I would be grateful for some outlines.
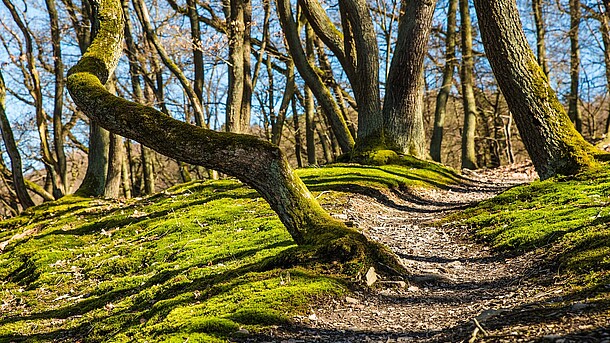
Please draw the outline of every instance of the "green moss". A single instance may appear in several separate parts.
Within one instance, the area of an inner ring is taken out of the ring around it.
[[[610,269],[610,261],[608,257],[610,250],[610,165],[603,164],[597,168],[570,178],[557,178],[513,188],[490,200],[484,202],[475,208],[467,210],[447,220],[458,220],[474,228],[477,236],[489,242],[499,249],[517,252],[542,249],[549,254],[548,258],[558,260],[563,271],[577,275],[585,274],[606,275]],[[601,277],[587,277],[592,283],[588,285],[593,288],[603,285],[598,283],[606,279]]]
[[[528,67],[532,74],[534,94],[537,98],[546,103],[551,109],[542,113],[543,117],[538,119],[542,119],[547,130],[547,135],[552,135],[553,141],[557,143],[556,151],[550,152],[560,156],[551,156],[552,160],[548,161],[539,172],[541,179],[545,179],[557,175],[573,175],[596,166],[595,155],[598,154],[598,150],[583,139],[572,124],[563,106],[559,100],[556,94],[550,85],[546,76],[536,61],[533,55],[531,55],[529,61]],[[561,155],[557,154],[561,151]]]
[[[21,216],[0,223],[0,240],[4,241],[19,233],[30,232],[27,236],[13,241],[0,256],[0,296],[6,304],[0,316],[0,341],[35,341],[72,340],[129,342],[134,341],[225,341],[240,328],[256,331],[269,326],[289,323],[295,315],[306,313],[312,300],[347,292],[344,280],[373,265],[378,271],[392,273],[393,263],[384,247],[367,241],[363,236],[339,223],[342,235],[331,237],[320,231],[321,247],[296,246],[274,212],[256,192],[233,179],[209,182],[194,181],[176,186],[156,195],[141,200],[113,201],[70,196],[29,209]],[[454,172],[435,164],[411,158],[401,158],[398,165],[371,166],[337,165],[296,171],[326,207],[345,200],[344,192],[360,192],[382,196],[384,191],[392,188],[445,186],[459,180]]]

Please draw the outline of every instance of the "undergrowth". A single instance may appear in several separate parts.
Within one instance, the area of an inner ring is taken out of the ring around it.
[[[295,315],[307,313],[314,299],[347,293],[346,275],[336,275],[308,264],[282,268],[273,259],[296,248],[282,224],[266,203],[252,190],[233,180],[207,181],[197,181],[177,186],[148,198],[116,201],[70,196],[29,209],[20,216],[0,223],[0,249],[0,342],[23,341],[144,342],[224,341],[244,328],[252,332],[271,325],[289,323]],[[405,160],[402,166],[391,165],[376,167],[345,165],[300,170],[299,174],[322,202],[330,205],[340,200],[337,191],[377,190],[390,187],[441,186],[456,182],[456,174],[435,164]]]

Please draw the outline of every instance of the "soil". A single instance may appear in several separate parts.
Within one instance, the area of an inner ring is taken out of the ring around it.
[[[240,342],[277,342],[286,343],[309,342],[552,342],[560,343],[577,342],[610,343],[610,317],[607,310],[608,306],[571,295],[569,283],[557,273],[557,267],[545,257],[544,250],[511,256],[494,250],[474,239],[470,228],[453,223],[430,225],[451,213],[489,198],[510,187],[530,181],[536,176],[531,166],[520,165],[497,170],[470,172],[462,184],[445,189],[423,189],[415,191],[395,191],[372,195],[355,194],[350,196],[342,213],[337,213],[337,208],[331,209],[337,217],[352,223],[370,238],[386,244],[397,254],[413,276],[405,284],[379,281],[371,287],[356,287],[350,296],[339,299],[327,299],[311,306],[310,315],[294,318],[294,325],[287,327],[275,327],[260,335],[239,339]]]

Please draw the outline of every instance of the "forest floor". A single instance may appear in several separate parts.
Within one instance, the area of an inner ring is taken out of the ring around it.
[[[296,171],[323,206],[338,219],[391,248],[411,272],[403,282],[387,282],[382,276],[370,287],[365,285],[366,276],[334,273],[332,266],[303,264],[287,267],[277,263],[276,257],[299,249],[269,206],[253,190],[234,180],[196,181],[175,186],[151,197],[114,200],[70,196],[32,208],[17,217],[0,221],[0,342],[265,342],[286,343],[309,342],[587,342],[610,343],[610,164],[605,163],[575,176],[534,182],[531,166],[514,166],[462,175],[436,164],[404,157],[398,164],[379,166],[342,164]]]
[[[521,166],[470,173],[461,184],[441,189],[429,188],[408,191],[388,190],[368,195],[351,193],[341,206],[326,206],[336,217],[352,223],[369,237],[390,247],[413,274],[405,284],[378,281],[373,288],[356,287],[349,296],[329,298],[311,305],[310,314],[294,318],[295,325],[273,328],[262,335],[237,339],[241,342],[461,342],[593,342],[610,343],[610,319],[605,302],[589,301],[587,294],[573,292],[573,281],[557,272],[560,263],[547,256],[546,247],[519,254],[491,248],[489,244],[473,241],[473,229],[467,225],[458,225],[447,216],[479,203],[517,185],[527,183],[533,179],[533,167]]]

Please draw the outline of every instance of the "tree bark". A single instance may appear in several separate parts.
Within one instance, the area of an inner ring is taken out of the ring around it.
[[[195,0],[187,0],[186,3],[188,16],[190,25],[193,57],[193,70],[194,76],[193,89],[200,104],[203,104],[204,73],[204,63],[201,39],[201,34],[199,18],[197,8],[197,4]],[[202,124],[198,125],[202,127]]]
[[[295,133],[295,154],[297,162],[297,166],[301,168],[303,167],[302,152],[302,145],[301,132],[300,128],[299,119],[296,103],[296,98],[293,96],[292,103],[293,122]]]
[[[368,150],[372,148],[378,148],[379,142],[383,127],[383,118],[381,110],[381,103],[379,81],[379,50],[373,21],[366,0],[344,0],[339,2],[344,30],[344,42],[347,58],[354,69],[354,79],[351,83],[358,108],[358,119],[357,150]]]
[[[600,30],[602,34],[602,38],[604,49],[605,74],[606,78],[606,86],[610,91],[610,1],[603,1],[603,8],[600,8],[601,12],[600,19]],[[609,105],[608,112],[606,120],[604,132],[606,136],[606,140],[610,139],[610,103]]]
[[[81,196],[100,196],[104,194],[108,165],[110,137],[109,132],[98,124],[97,122],[91,121],[90,124],[88,162],[87,169],[82,183],[74,194]]]
[[[424,158],[428,156],[427,150],[425,146],[425,137],[423,123],[423,62],[427,51],[428,41],[436,0],[428,0],[424,1],[409,1],[403,2],[403,14],[400,20],[398,32],[398,37],[388,77],[383,110],[384,126],[386,146],[416,157]]]
[[[229,14],[227,18],[228,25],[229,53],[229,81],[226,111],[226,131],[235,133],[248,132],[250,116],[250,104],[252,92],[252,86],[250,66],[250,49],[251,4],[249,0],[230,0],[227,11]]]
[[[569,175],[574,174],[594,164],[593,154],[595,150],[575,129],[538,63],[526,39],[520,20],[515,0],[474,0],[486,53],[500,87],[507,101],[527,150],[541,179],[546,179],[558,174]]]
[[[5,146],[11,162],[11,170],[14,190],[22,208],[25,209],[35,205],[28,193],[23,174],[21,156],[14,139],[13,132],[5,110],[5,103],[6,89],[2,73],[0,69],[0,128]]]
[[[114,134],[110,134],[109,139],[109,157],[106,181],[104,191],[104,197],[109,198],[118,198],[120,193],[120,189],[122,181],[122,174],[124,154],[123,139],[121,136]]]
[[[472,27],[468,0],[459,0],[461,24],[461,43],[462,55],[461,78],[464,113],[464,122],[462,134],[461,155],[461,167],[467,169],[477,169],[477,161],[475,149],[475,144],[476,124],[478,113],[473,87],[474,71],[474,59],[472,51]]]
[[[446,36],[445,66],[443,72],[443,79],[442,84],[436,99],[436,103],[434,124],[430,147],[430,154],[432,159],[437,162],[441,162],[441,155],[444,125],[447,108],[447,104],[453,82],[453,78],[456,62],[455,55],[457,19],[458,0],[450,0],[448,10]]]

